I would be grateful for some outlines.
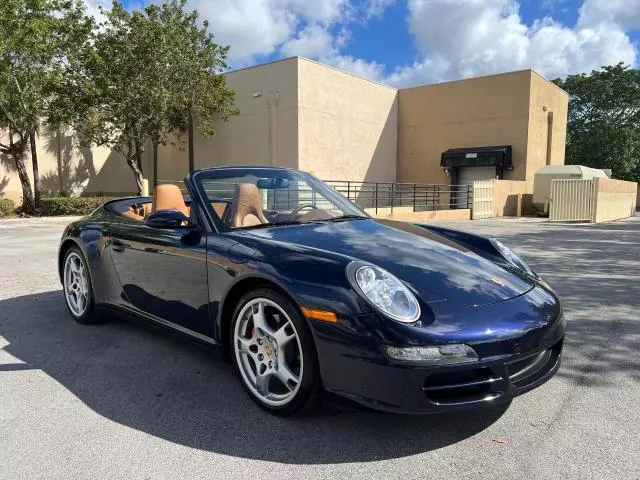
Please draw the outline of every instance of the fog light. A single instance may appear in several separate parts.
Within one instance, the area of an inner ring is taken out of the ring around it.
[[[477,362],[479,358],[476,352],[470,346],[463,344],[449,344],[451,345],[410,347],[399,347],[385,346],[384,351],[387,356],[393,360],[404,363],[435,365],[458,364]]]

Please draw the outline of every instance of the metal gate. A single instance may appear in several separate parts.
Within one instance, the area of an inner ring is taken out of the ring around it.
[[[595,183],[593,179],[555,179],[551,181],[551,187],[549,201],[549,221],[591,221],[594,209],[595,191]]]
[[[494,209],[494,182],[492,178],[491,180],[477,181],[473,182],[473,196],[472,219],[490,218],[495,216]]]

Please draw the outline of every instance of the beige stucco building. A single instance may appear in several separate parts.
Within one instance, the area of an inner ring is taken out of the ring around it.
[[[511,146],[512,170],[504,170],[502,179],[531,182],[536,172],[546,164],[564,164],[568,94],[532,70],[522,71],[399,90],[398,145],[397,181],[401,182],[448,183],[447,175],[440,165],[443,152],[455,148],[467,148],[472,155],[475,147],[498,146]]]
[[[563,164],[564,160],[568,98],[566,93],[531,70],[397,90],[304,58],[295,57],[227,73],[227,84],[236,91],[236,104],[241,114],[220,125],[215,136],[205,138],[195,135],[195,168],[219,165],[272,165],[293,167],[308,171],[323,179],[336,180],[449,184],[498,175],[518,182],[514,188],[526,191],[536,171],[546,164]],[[62,190],[114,193],[132,192],[135,185],[127,165],[120,156],[101,147],[82,152],[72,148],[72,140],[67,134],[38,140],[40,168],[45,192]],[[183,138],[159,149],[158,181],[182,179],[189,168]],[[21,195],[19,181],[5,159],[0,170],[0,194],[16,199]],[[473,153],[475,148],[489,146],[509,146],[510,159],[498,168],[492,164],[491,155]],[[463,149],[456,165],[448,168],[442,154],[451,149]],[[148,148],[144,160],[145,176],[153,183],[153,167]]]
[[[227,73],[227,85],[236,91],[236,105],[240,114],[220,126],[215,136],[197,139],[194,154],[196,168],[217,165],[271,165],[292,167],[312,172],[320,178],[377,181],[396,181],[396,169],[398,100],[397,90],[306,59],[297,57]],[[161,180],[183,178],[187,168],[187,156],[183,146],[162,147],[159,157],[158,176]]]

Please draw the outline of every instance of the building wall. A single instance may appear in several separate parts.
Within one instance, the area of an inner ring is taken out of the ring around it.
[[[464,209],[459,209],[410,212],[400,212],[396,213],[394,209],[394,214],[383,212],[375,213],[374,209],[370,209],[369,214],[381,219],[416,223],[434,221],[448,221],[471,220],[471,209]]]
[[[525,180],[526,170],[527,138],[529,111],[529,88],[531,80],[531,71],[516,72],[399,90],[398,139],[398,182],[448,184],[449,180],[440,166],[441,154],[449,148],[500,145],[512,145],[514,170],[505,174],[506,180]]]
[[[397,122],[397,90],[305,59],[300,59],[298,66],[299,110],[299,168],[327,180],[340,180],[396,182]]]
[[[226,165],[269,165],[272,160],[274,165],[298,168],[298,58],[291,58],[280,61],[236,71],[226,74],[227,85],[236,91],[235,104],[239,111],[239,115],[233,117],[227,122],[220,122],[215,135],[207,137],[196,135],[194,142],[194,162],[196,168]],[[159,152],[158,173],[159,180],[180,180],[186,175],[188,168],[188,155],[186,149],[186,133],[172,145],[162,147]],[[273,104],[273,114],[269,104]],[[275,147],[271,144],[275,139]]]
[[[36,137],[36,142],[41,190],[43,194],[57,193],[63,191],[71,194],[90,193],[129,193],[135,191],[135,180],[123,156],[105,147],[96,147],[89,149],[78,149],[72,131],[57,134],[45,132]],[[19,204],[22,200],[22,188],[12,160],[9,156],[0,156],[0,197],[10,198]],[[26,150],[25,163],[33,188],[32,162],[30,150]],[[2,142],[8,141],[8,132],[0,131]],[[145,166],[149,161],[144,159]]]
[[[496,217],[509,216],[516,216],[518,213],[518,203],[520,200],[520,212],[522,215],[535,213],[532,204],[533,183],[522,181],[498,180],[494,180],[494,193],[493,197],[494,205],[494,214]]]
[[[638,186],[635,182],[630,182],[600,177],[593,179],[595,192],[594,209],[591,221],[595,223],[610,221],[633,216],[636,209]]]
[[[505,173],[505,180],[533,182],[533,173],[546,163],[548,111],[554,114],[551,154],[551,163],[563,163],[566,132],[567,94],[530,70],[412,88],[399,91],[303,58],[291,58],[226,74],[227,84],[235,90],[239,115],[219,124],[216,136],[195,138],[195,167],[199,168],[221,165],[273,165],[300,168],[328,180],[369,181],[446,184],[450,182],[440,166],[441,153],[450,148],[511,144],[515,170]],[[60,139],[43,137],[38,143],[43,191],[126,193],[135,192],[135,183],[124,158],[104,147],[83,151],[74,148],[71,135],[63,135]],[[159,149],[158,180],[174,181],[183,179],[188,169],[185,133]],[[0,167],[0,195],[20,199],[21,191],[17,176],[6,160]],[[148,146],[144,158],[144,174],[153,184],[152,150]],[[31,172],[31,161],[27,159],[27,167]],[[509,194],[523,193],[509,190]]]
[[[273,165],[297,168],[308,171],[324,179],[347,179],[355,181],[385,181],[392,182],[396,181],[397,119],[397,90],[378,84],[303,58],[292,58],[226,74],[227,85],[236,91],[236,105],[240,113],[226,122],[221,122],[215,135],[210,137],[196,136],[194,154],[196,168],[220,165],[269,165],[273,156]],[[160,149],[158,175],[160,180],[178,180],[183,178],[187,170],[186,134],[174,144]]]
[[[567,93],[535,72],[532,72],[531,79],[527,156],[526,180],[532,183],[536,173],[547,164],[547,155],[548,159],[550,165],[563,165],[565,158],[565,148],[569,97]],[[552,116],[551,129],[549,133],[549,116]]]

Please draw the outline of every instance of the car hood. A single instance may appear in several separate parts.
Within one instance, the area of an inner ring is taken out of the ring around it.
[[[418,226],[409,223],[370,219],[272,227],[243,231],[249,236],[268,239],[293,246],[306,247],[340,254],[377,265],[389,271],[414,288],[419,293],[424,291],[423,300],[432,299],[434,295],[426,295],[426,291],[460,304],[469,305],[483,305],[500,302],[524,294],[535,286],[534,282],[511,272],[450,240]]]

